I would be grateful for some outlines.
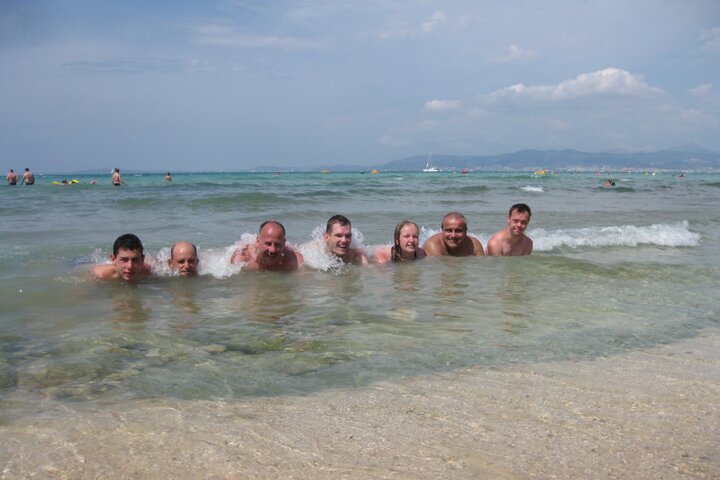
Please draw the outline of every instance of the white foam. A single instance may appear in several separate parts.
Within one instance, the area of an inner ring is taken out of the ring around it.
[[[521,191],[522,190],[529,192],[544,192],[544,189],[540,186],[536,186],[526,185],[528,186],[520,187]]]
[[[642,244],[675,247],[693,247],[699,245],[700,235],[688,230],[688,221],[684,221],[674,224],[655,224],[647,226],[637,226],[631,225],[596,227],[573,229],[564,229],[547,231],[543,229],[535,229],[527,234],[534,240],[534,251],[549,251],[564,246],[573,248],[584,247],[592,247],[623,246],[634,247]]]

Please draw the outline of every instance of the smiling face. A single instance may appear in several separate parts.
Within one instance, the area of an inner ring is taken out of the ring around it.
[[[404,256],[413,256],[417,249],[419,240],[419,234],[418,227],[412,223],[408,223],[402,227],[399,233],[397,241],[401,251]]]
[[[341,258],[345,256],[349,251],[352,239],[352,227],[349,225],[341,225],[336,223],[333,224],[329,233],[325,233],[323,237],[329,251],[331,253]]]
[[[268,223],[263,227],[259,233],[256,241],[258,261],[264,264],[268,265],[276,263],[282,260],[282,256],[286,242],[284,229],[279,224],[273,223]]]
[[[529,223],[530,217],[530,212],[520,212],[514,209],[507,218],[508,226],[508,231],[512,237],[518,237],[522,235],[526,229]]]
[[[186,277],[196,275],[199,261],[195,247],[190,242],[178,242],[172,247],[171,253],[171,257],[168,261],[168,264],[172,269],[177,270],[180,275]]]
[[[142,254],[140,250],[129,250],[121,248],[118,251],[117,255],[111,255],[111,260],[119,277],[127,281],[132,281],[142,272],[144,263],[144,254]]]
[[[448,250],[456,249],[460,247],[467,236],[467,224],[463,218],[455,216],[448,216],[443,220],[442,227],[442,232],[443,240]]]

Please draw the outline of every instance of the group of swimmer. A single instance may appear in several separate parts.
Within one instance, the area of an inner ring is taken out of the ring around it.
[[[441,223],[442,232],[430,236],[420,248],[419,241],[419,226],[413,222],[404,220],[395,227],[393,245],[381,248],[374,254],[373,261],[378,264],[419,260],[429,256],[508,256],[531,255],[533,247],[533,241],[524,233],[530,221],[531,211],[528,205],[519,202],[510,208],[507,218],[507,225],[489,239],[486,252],[478,239],[467,234],[468,228],[466,218],[459,212],[450,212],[444,216]],[[244,264],[245,269],[259,271],[293,271],[303,268],[304,259],[300,251],[286,244],[286,230],[279,221],[269,220],[261,223],[256,241],[235,250],[228,261],[232,264]],[[146,262],[142,243],[136,235],[127,233],[117,238],[110,256],[111,263],[96,265],[92,271],[94,278],[104,280],[138,281],[152,275],[152,265]],[[342,215],[334,215],[328,221],[320,245],[327,254],[346,264],[365,265],[369,263],[368,257],[362,249],[351,247],[352,237],[352,225],[349,219]],[[180,276],[189,277],[197,275],[199,263],[197,247],[189,241],[178,241],[171,247],[168,267]]]
[[[35,181],[35,177],[29,168],[25,168],[25,172],[24,173],[20,185],[34,185]],[[10,169],[6,177],[7,184],[12,186],[16,185],[19,179],[18,175],[14,171],[13,169]]]

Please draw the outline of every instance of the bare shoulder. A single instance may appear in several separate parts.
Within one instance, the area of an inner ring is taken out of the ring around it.
[[[418,247],[417,249],[416,247],[416,258],[419,259],[425,258],[427,255],[426,251],[422,248]]]
[[[252,244],[248,244],[242,248],[237,248],[234,252],[230,260],[231,264],[237,264],[242,262],[246,263],[252,261]]]
[[[114,279],[118,278],[117,271],[114,265],[110,264],[101,264],[97,265],[92,269],[91,274],[94,279],[101,280]]]
[[[442,235],[439,233],[432,236],[426,240],[422,247],[426,254],[430,256],[435,255],[444,255],[443,248],[444,244],[442,240]]]
[[[391,259],[391,246],[387,246],[379,249],[375,252],[374,262],[378,264],[388,263]]]
[[[489,240],[487,246],[487,254],[493,256],[502,256],[502,242],[504,230],[502,230],[495,233]]]

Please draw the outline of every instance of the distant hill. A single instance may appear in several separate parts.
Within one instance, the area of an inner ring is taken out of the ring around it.
[[[712,170],[720,169],[720,154],[698,149],[691,151],[680,149],[670,149],[654,152],[628,153],[591,153],[574,150],[524,150],[512,153],[486,156],[476,155],[462,156],[434,154],[431,159],[432,164],[443,169],[461,169],[465,168],[482,170],[525,169],[610,169],[634,168],[643,169]],[[382,170],[419,171],[425,167],[428,160],[428,156],[414,156],[403,159],[395,160],[378,167]]]

